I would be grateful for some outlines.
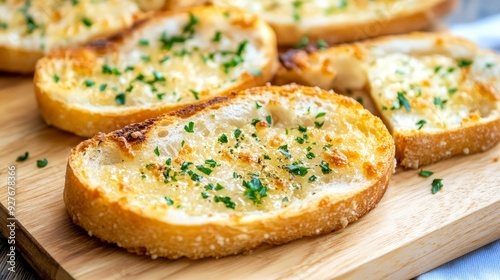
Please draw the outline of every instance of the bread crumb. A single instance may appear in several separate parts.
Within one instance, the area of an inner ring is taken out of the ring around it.
[[[469,154],[469,148],[465,148],[463,151],[464,154],[467,155]]]
[[[500,158],[500,156],[498,156],[494,158],[493,161],[494,162],[499,162]]]

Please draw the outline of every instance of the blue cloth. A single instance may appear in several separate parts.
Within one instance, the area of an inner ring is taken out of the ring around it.
[[[453,279],[460,280],[491,280],[500,280],[500,239],[487,245],[449,262],[426,273],[416,278],[418,280],[449,280]]]

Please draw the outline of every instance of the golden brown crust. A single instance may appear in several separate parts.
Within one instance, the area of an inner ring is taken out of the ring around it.
[[[379,119],[366,112],[361,115],[376,130],[380,130],[377,152],[380,156],[375,170],[376,178],[358,192],[348,192],[340,195],[326,194],[312,200],[307,207],[297,210],[283,211],[275,215],[263,215],[261,219],[242,219],[241,215],[214,222],[202,222],[194,224],[173,224],[144,212],[129,205],[127,197],[112,200],[104,187],[90,188],[81,174],[85,172],[84,162],[78,157],[88,149],[93,149],[104,142],[123,134],[123,132],[114,132],[107,135],[99,135],[80,144],[70,154],[67,167],[64,199],[68,212],[75,223],[88,230],[90,235],[94,235],[105,241],[116,243],[134,253],[150,255],[154,258],[158,256],[176,259],[184,256],[193,259],[208,257],[221,257],[250,250],[264,243],[271,244],[279,244],[291,241],[302,237],[323,234],[342,228],[355,221],[375,207],[386,191],[394,166],[394,144],[391,137]],[[135,129],[140,130],[148,137],[147,126],[154,126],[160,119],[168,121],[190,116],[210,109],[222,107],[238,99],[253,101],[247,97],[270,88],[274,93],[293,98],[294,90],[301,89],[304,94],[314,94],[327,102],[336,102],[341,106],[364,111],[360,105],[352,99],[338,96],[314,89],[295,86],[281,87],[255,88],[240,92],[231,98],[220,98],[205,106],[194,106],[155,119],[140,127],[126,128],[129,132]],[[140,144],[133,141],[132,145],[139,145],[133,149],[140,148]]]
[[[90,137],[99,132],[109,132],[123,127],[129,124],[139,122],[185,106],[185,104],[179,104],[165,103],[160,105],[148,107],[138,107],[127,109],[122,108],[96,112],[80,106],[71,105],[55,98],[50,89],[40,87],[41,82],[40,73],[46,69],[52,59],[72,59],[78,67],[76,71],[89,72],[96,60],[95,56],[116,51],[126,41],[132,37],[135,30],[142,28],[146,21],[140,20],[130,29],[125,30],[107,39],[95,41],[87,46],[71,49],[63,49],[52,52],[38,62],[34,78],[35,94],[41,115],[48,124],[80,136]],[[262,85],[271,80],[277,68],[277,50],[275,49],[276,41],[271,29],[260,21],[260,32],[271,35],[266,38],[265,46],[273,46],[266,50],[269,55],[264,66],[260,69],[261,75],[252,75],[244,72],[239,82],[227,88],[218,95],[223,96],[239,90],[258,85]],[[162,18],[178,14],[185,11],[166,11],[148,19],[148,21],[158,21]],[[209,13],[211,8],[198,7],[192,12]]]
[[[416,168],[433,163],[457,155],[464,154],[466,155],[485,151],[495,146],[500,140],[500,118],[486,123],[480,123],[473,125],[433,134],[427,133],[407,133],[394,131],[394,135],[396,146],[396,158],[401,165],[407,168]]]
[[[43,57],[43,53],[40,51],[30,51],[19,49],[15,49],[4,46],[0,46],[0,57],[2,58],[2,62],[0,64],[0,71],[12,72],[21,73],[32,73],[38,60]]]

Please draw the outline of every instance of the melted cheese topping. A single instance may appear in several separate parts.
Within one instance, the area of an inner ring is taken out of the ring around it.
[[[108,35],[131,25],[139,11],[137,5],[132,0],[101,0],[97,1],[91,0],[65,1],[45,0],[8,0],[0,2],[0,45],[7,46],[11,48],[20,48],[30,50],[39,50],[45,52],[65,46],[77,45],[88,41],[98,36]]]
[[[352,21],[352,15],[356,14],[358,20],[371,20],[384,18],[405,10],[410,10],[418,8],[422,5],[421,1],[414,1],[406,0],[402,1],[390,0],[326,0],[303,0],[299,1],[295,0],[266,0],[262,1],[242,0],[217,0],[215,2],[221,5],[229,5],[238,7],[250,12],[261,15],[267,20],[274,23],[305,23],[313,25],[317,23],[320,24],[326,19],[343,24],[347,21]]]
[[[334,195],[343,195],[368,185],[370,180],[376,180],[386,163],[377,161],[393,160],[380,158],[381,137],[391,138],[387,132],[370,126],[364,119],[374,117],[365,110],[355,110],[327,102],[316,97],[298,95],[293,102],[286,98],[267,94],[256,96],[256,101],[244,101],[188,118],[175,125],[157,125],[149,134],[149,140],[141,144],[133,159],[123,157],[114,145],[102,145],[98,151],[87,151],[84,156],[88,166],[86,173],[91,187],[100,187],[109,195],[118,199],[122,196],[127,196],[127,203],[145,211],[152,211],[170,217],[174,211],[190,216],[206,216],[253,212],[262,213],[291,207],[300,208],[303,202],[325,192]]]
[[[81,70],[82,62],[78,60],[56,59],[43,72],[44,87],[50,87],[54,97],[68,103],[96,110],[107,110],[111,107],[134,107],[153,106],[168,103],[180,104],[191,103],[232,87],[243,79],[261,75],[261,69],[269,63],[269,55],[263,41],[269,33],[256,34],[253,24],[257,24],[254,17],[248,26],[241,26],[242,14],[226,13],[218,9],[212,13],[200,16],[190,15],[186,13],[150,22],[133,32],[123,45],[116,51],[90,58],[85,63],[85,69]]]
[[[497,62],[487,58],[479,59],[475,61],[467,59],[456,59],[441,55],[434,55],[412,56],[404,54],[391,54],[375,60],[369,67],[368,74],[372,95],[380,111],[393,127],[398,130],[412,130],[435,131],[460,127],[469,123],[473,123],[485,118],[498,116],[498,109],[495,105],[499,98],[498,75],[499,71]],[[475,77],[482,77],[482,81]]]

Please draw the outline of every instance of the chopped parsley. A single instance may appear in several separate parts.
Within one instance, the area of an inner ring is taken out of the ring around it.
[[[263,157],[264,159],[269,160],[272,158],[267,154],[264,154]]]
[[[429,177],[434,174],[434,172],[426,170],[421,169],[419,173],[419,176],[424,177]]]
[[[167,165],[171,165],[172,159],[170,158],[168,158],[165,163]]]
[[[209,197],[208,193],[206,192],[201,192],[202,199],[203,198],[205,199]]]
[[[241,136],[242,132],[239,128],[236,128],[234,132],[234,136],[235,138],[239,138]]]
[[[263,106],[261,105],[257,102],[257,101],[255,102],[256,108],[257,109],[259,109]]]
[[[269,125],[272,125],[272,121],[273,123],[272,118],[269,114],[267,117],[266,115],[266,120]]]
[[[297,0],[292,2],[293,8],[293,17],[294,21],[299,22],[301,19],[300,11],[299,11],[303,3],[303,1],[302,1]]]
[[[91,80],[87,79],[85,80],[84,81],[84,85],[88,87],[90,87],[96,84],[95,83],[95,82]]]
[[[219,183],[218,182],[214,189],[217,191],[224,189],[225,187]]]
[[[105,74],[110,74],[117,75],[117,76],[121,74],[121,72],[115,67],[111,67],[107,65],[103,65],[102,68],[102,73]]]
[[[159,157],[160,155],[159,148],[157,145],[154,150],[155,155]]]
[[[309,38],[305,36],[301,38],[299,42],[295,47],[295,48],[299,49],[307,47],[307,46],[309,43]]]
[[[212,173],[212,169],[206,167],[202,165],[197,165],[196,168],[197,169],[201,172],[207,175],[210,175]]]
[[[148,46],[149,44],[149,40],[147,39],[140,39],[139,41],[139,45],[144,46]]]
[[[217,163],[215,160],[211,159],[207,159],[206,161],[205,159],[205,164],[206,164],[213,168],[216,167]]]
[[[164,198],[168,206],[169,205],[173,205],[174,203],[174,201],[170,198],[166,196]]]
[[[315,127],[319,129],[320,128],[324,125],[324,121],[322,122],[315,121],[315,123],[314,121]]]
[[[417,125],[419,130],[423,128],[422,127],[427,123],[425,120],[422,119],[420,120],[415,124]]]
[[[322,117],[326,115],[326,112],[321,112],[317,114],[315,118],[317,119],[318,118]]]
[[[85,17],[83,19],[82,17],[82,22],[86,27],[90,28],[93,24],[93,22],[89,19]]]
[[[311,175],[313,176],[310,176],[308,180],[309,182],[313,182],[317,180],[317,177],[315,175]]]
[[[300,144],[303,144],[305,140],[302,138],[298,136],[297,136],[295,140]]]
[[[22,162],[26,160],[29,156],[29,152],[27,151],[22,155],[18,156],[16,160],[18,162]]]
[[[107,84],[102,84],[102,86],[101,84],[99,88],[101,92],[105,90],[107,88]]]
[[[120,93],[115,96],[115,102],[119,105],[124,105],[126,102],[126,95],[124,93]]]
[[[230,197],[214,196],[214,200],[216,203],[223,202],[226,207],[231,209],[235,209],[236,204],[233,202],[232,202]]]
[[[437,105],[441,108],[439,109],[444,109],[444,105],[446,104],[448,100],[444,99],[443,100],[439,97],[434,97],[434,105]]]
[[[308,168],[304,166],[300,166],[294,163],[295,164],[289,165],[284,166],[285,169],[288,169],[289,172],[295,175],[297,175],[303,177],[308,173]]]
[[[263,185],[259,178],[255,176],[252,180],[248,181],[243,180],[242,184],[245,188],[244,196],[253,201],[254,204],[260,204],[262,203],[262,199],[267,196],[267,187]]]
[[[250,123],[254,126],[257,126],[255,125],[261,121],[261,119],[255,118],[251,120],[253,121]]]
[[[435,194],[436,193],[444,186],[442,182],[443,179],[434,179],[432,182],[432,194]]]
[[[315,158],[315,154],[312,152],[310,152],[306,154],[306,156],[308,159],[312,159]]]
[[[48,162],[49,161],[45,158],[41,160],[37,160],[37,166],[38,168],[42,168],[46,166],[47,166]]]
[[[320,167],[323,174],[328,174],[333,170],[329,167],[329,163],[328,163],[324,161],[322,161],[319,166]]]
[[[453,95],[454,94],[459,90],[456,88],[451,88],[449,89],[448,90],[448,94]]]
[[[189,122],[189,124],[184,126],[184,130],[189,133],[194,133],[194,122]]]
[[[283,145],[279,147],[278,150],[281,153],[286,157],[289,158],[291,158],[291,154],[289,152],[288,147],[287,145]]]
[[[213,38],[212,39],[213,42],[220,42],[222,33],[220,31],[216,31]]]
[[[222,134],[218,139],[218,142],[222,144],[223,143],[228,143],[228,138],[226,134]]]
[[[395,103],[395,104],[394,108],[397,109],[401,108],[402,105],[406,110],[407,112],[411,112],[411,108],[409,103],[405,96],[406,94],[406,92],[404,91],[400,92],[397,92],[397,97],[398,103]]]
[[[318,40],[316,46],[317,44],[317,48],[321,50],[321,49],[325,49],[329,46],[328,45],[323,39],[319,39],[321,40]]]
[[[195,100],[199,100],[199,92],[195,90],[191,89],[190,90],[190,91],[193,95],[195,99]]]
[[[457,62],[459,67],[461,68],[468,67],[473,64],[473,61],[472,60],[464,59],[458,59]]]

